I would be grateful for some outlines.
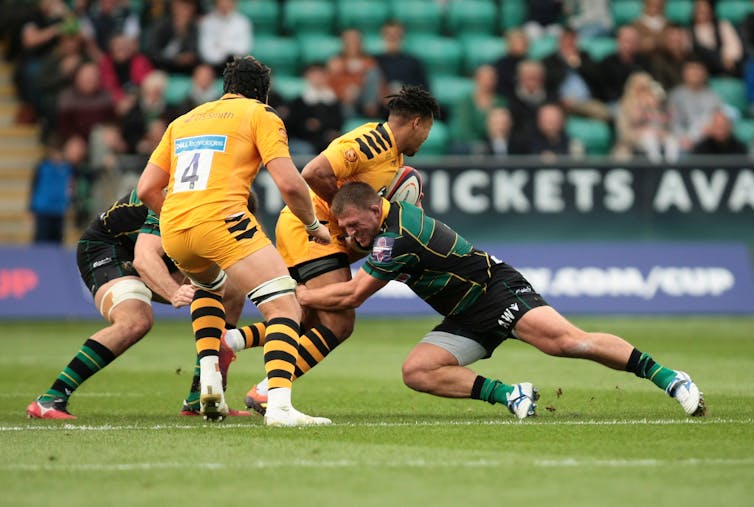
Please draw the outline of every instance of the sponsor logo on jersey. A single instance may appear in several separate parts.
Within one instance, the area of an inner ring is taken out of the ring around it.
[[[223,135],[205,135],[201,136],[197,136],[177,139],[175,141],[175,153],[177,154],[194,151],[205,150],[224,152],[226,148],[227,136]]]
[[[372,256],[377,262],[384,263],[392,260],[392,250],[394,243],[394,238],[380,236],[374,241],[372,252]]]
[[[97,261],[92,264],[92,268],[98,268],[112,262],[112,258],[108,257]]]

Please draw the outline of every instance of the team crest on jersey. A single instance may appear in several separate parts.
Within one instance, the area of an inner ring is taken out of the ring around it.
[[[283,128],[279,128],[279,133],[282,139],[287,142],[288,140],[288,138],[286,130]]]
[[[380,236],[374,242],[372,250],[372,256],[376,261],[382,263],[392,261],[392,249],[394,245],[394,238],[382,236]]]
[[[356,152],[353,148],[349,148],[349,149],[345,151],[344,156],[345,163],[348,168],[351,169],[355,168],[358,163],[358,156]]]

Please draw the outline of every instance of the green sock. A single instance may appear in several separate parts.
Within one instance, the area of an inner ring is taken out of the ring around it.
[[[489,402],[491,404],[500,403],[507,404],[508,403],[506,395],[514,392],[514,387],[497,380],[477,376],[472,389],[471,398]]]
[[[654,361],[652,357],[646,353],[642,353],[634,348],[629,359],[626,369],[641,378],[646,378],[652,381],[655,385],[664,390],[668,387],[675,377],[677,373],[673,370],[665,367]]]
[[[105,367],[116,358],[115,354],[103,345],[89,338],[70,362],[59,374],[52,386],[40,397],[40,401],[50,401],[62,398],[65,402],[81,384],[90,377]]]
[[[200,365],[198,356],[197,356],[194,367],[192,382],[189,394],[185,399],[186,406],[187,404],[190,409],[195,410],[199,410],[200,400]]]

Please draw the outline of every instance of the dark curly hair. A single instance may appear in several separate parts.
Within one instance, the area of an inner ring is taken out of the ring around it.
[[[262,102],[266,101],[270,86],[270,79],[271,69],[256,59],[252,56],[240,56],[227,63],[223,73],[224,85],[223,87],[224,93],[234,93],[242,95],[247,98],[256,99]]]
[[[406,118],[413,117],[418,115],[422,118],[439,117],[439,106],[437,100],[425,89],[421,86],[403,86],[397,94],[386,96],[388,110],[390,115],[400,116]]]

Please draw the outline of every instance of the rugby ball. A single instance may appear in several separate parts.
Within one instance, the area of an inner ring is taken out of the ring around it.
[[[415,205],[419,205],[422,197],[422,177],[418,170],[409,166],[404,166],[399,169],[391,182],[386,188],[384,197],[391,202],[402,201]]]

